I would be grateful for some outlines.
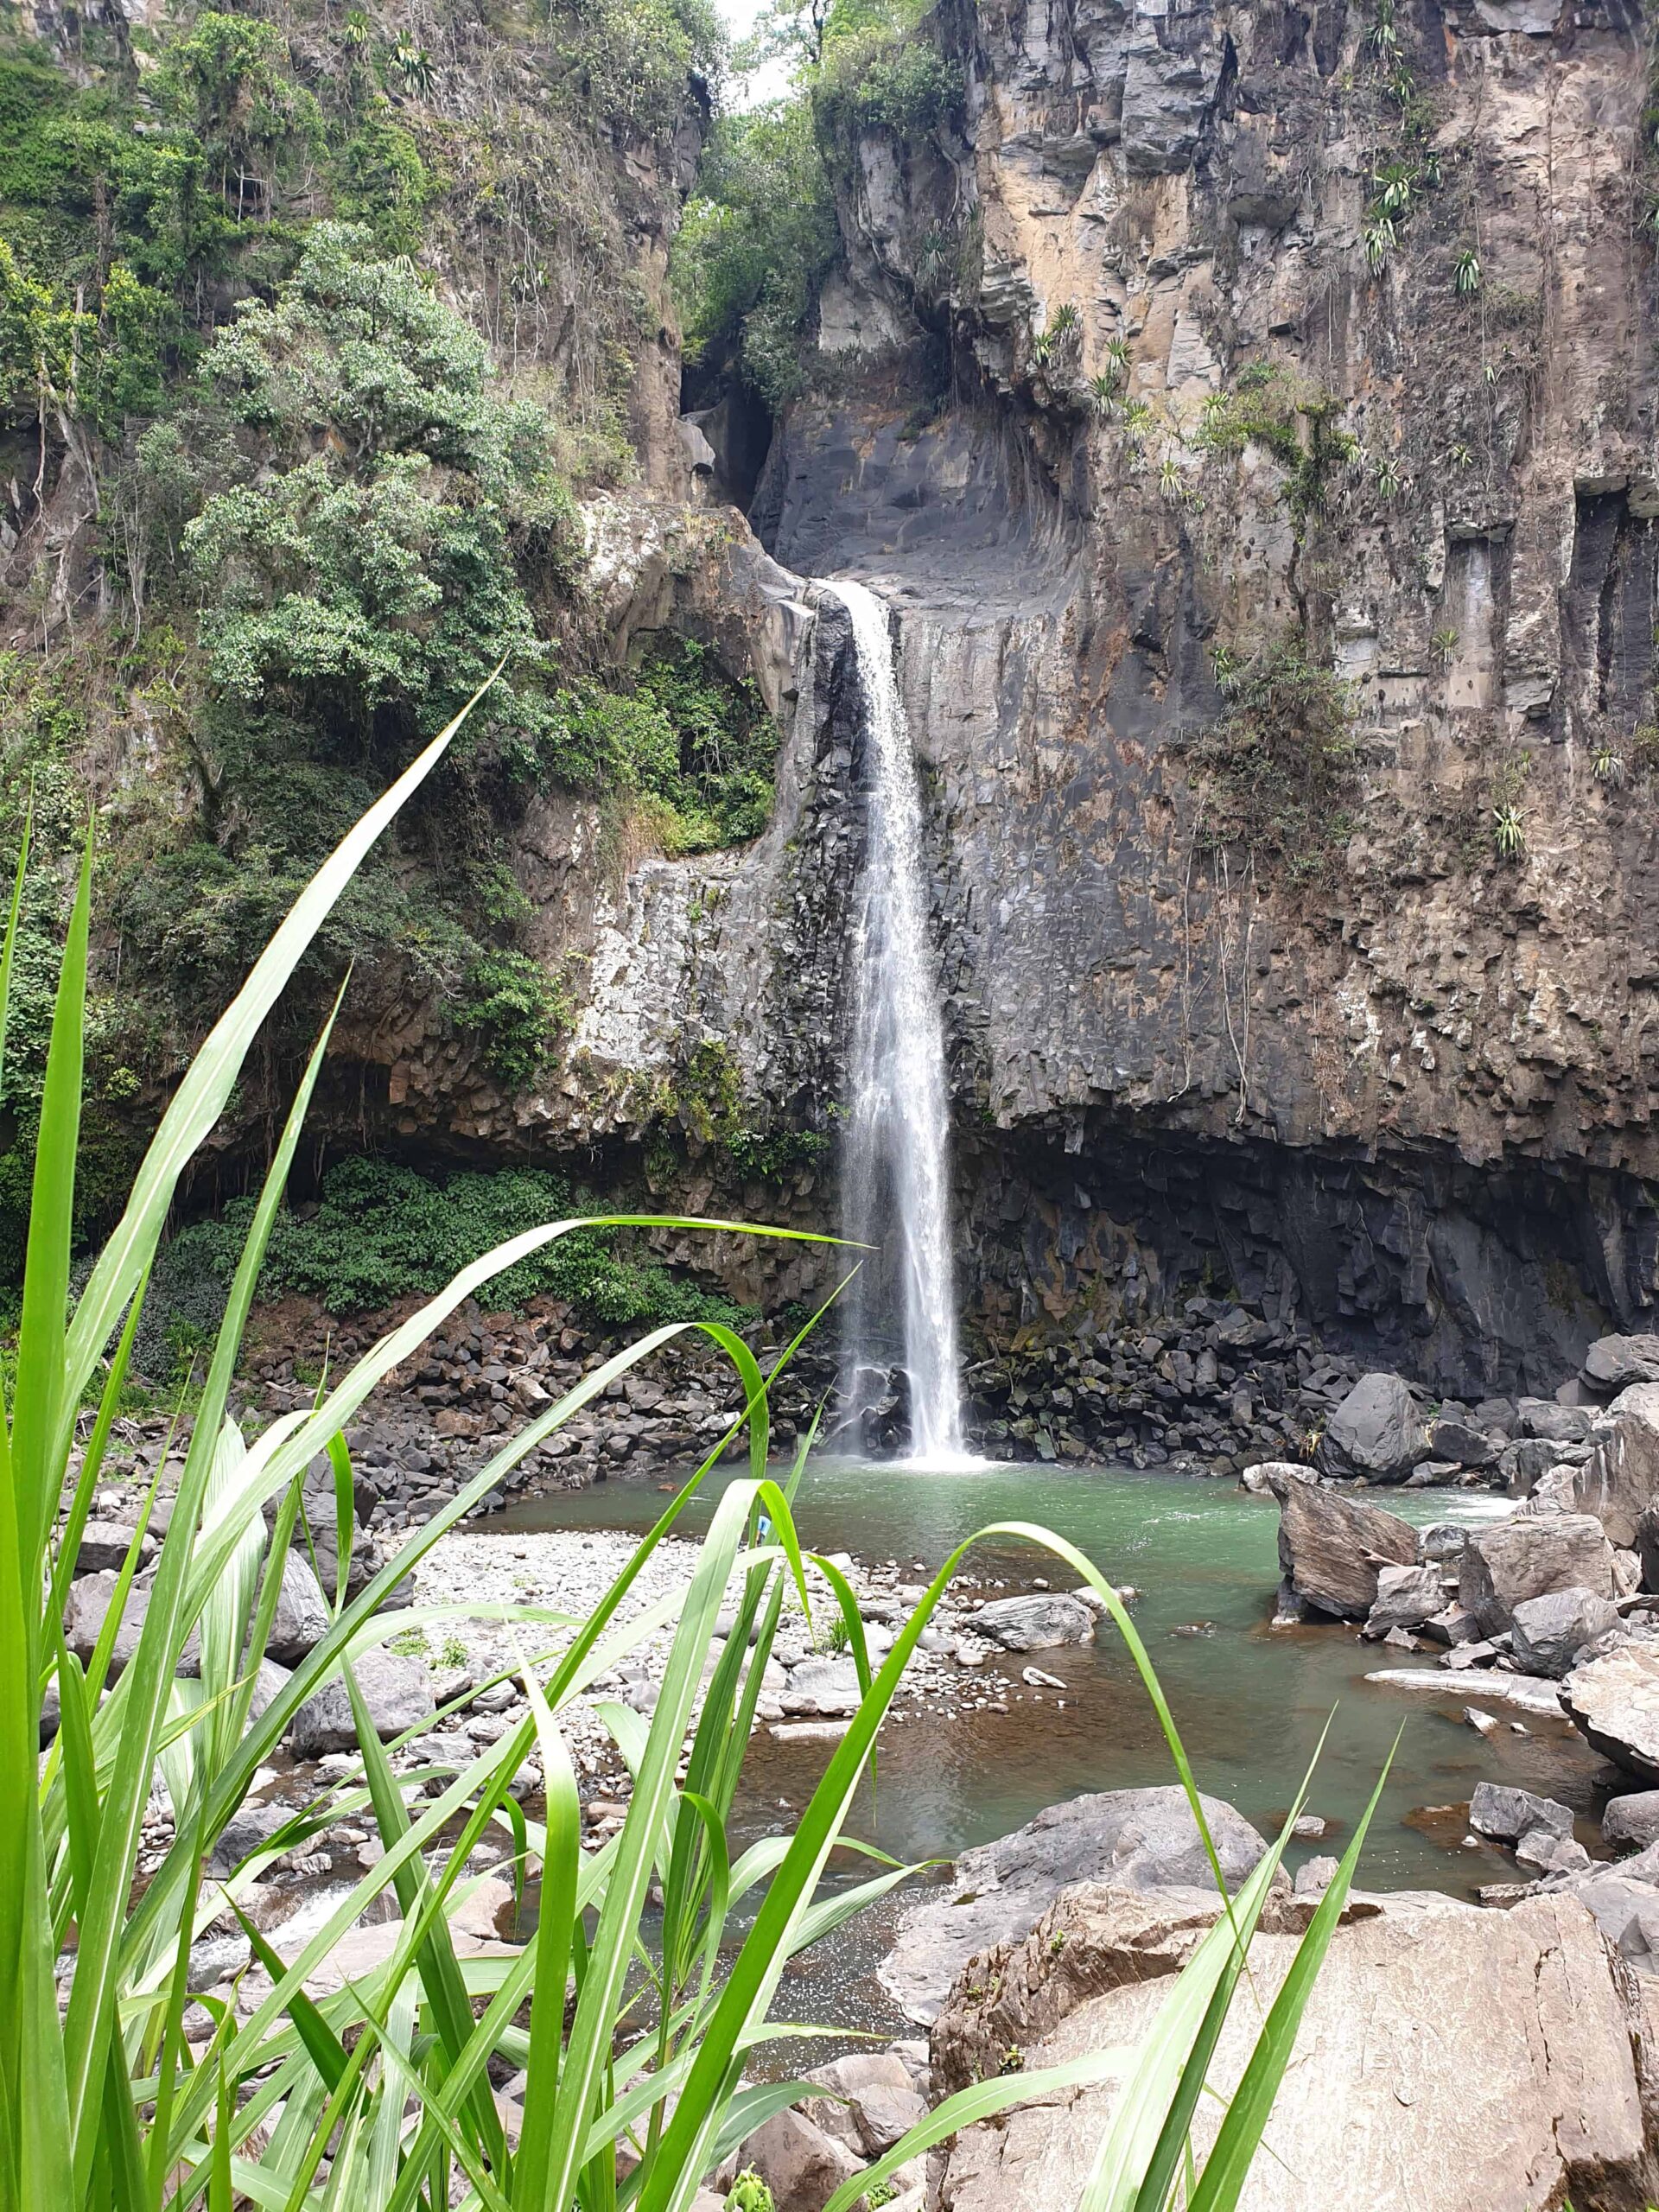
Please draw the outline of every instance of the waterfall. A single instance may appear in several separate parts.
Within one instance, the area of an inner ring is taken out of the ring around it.
[[[874,1254],[854,1287],[849,1323],[855,1413],[868,1408],[871,1384],[888,1369],[880,1342],[898,1319],[911,1403],[912,1459],[935,1467],[964,1462],[958,1380],[958,1345],[950,1221],[950,1124],[938,963],[928,938],[920,798],[908,726],[898,689],[885,608],[863,585],[837,581],[824,585],[849,610],[863,707],[868,825],[854,935],[855,989],[844,1176],[846,1231],[854,1240],[883,1248],[886,1268]]]

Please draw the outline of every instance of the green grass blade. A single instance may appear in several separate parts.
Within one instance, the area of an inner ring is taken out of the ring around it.
[[[1306,2007],[1345,1906],[1353,1876],[1400,1740],[1398,1735],[1337,1873],[1323,1896],[1263,2026],[1191,2199],[1191,2212],[1235,2212],[1290,2058]]]
[[[543,1773],[547,1809],[541,1909],[536,1939],[537,1955],[523,2127],[513,2171],[514,2212],[554,2212],[550,2189],[550,2161],[559,2077],[564,2014],[581,1868],[581,1810],[575,1777],[563,1737],[534,1674],[526,1666],[523,1675],[536,1723]]]

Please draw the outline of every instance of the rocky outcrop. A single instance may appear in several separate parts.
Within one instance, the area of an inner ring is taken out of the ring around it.
[[[1613,1553],[1599,1522],[1587,1515],[1560,1515],[1531,1520],[1519,1518],[1471,1531],[1464,1548],[1459,1572],[1459,1600],[1476,1618],[1488,1637],[1507,1629],[1519,1603],[1558,1591],[1580,1588],[1610,1599],[1613,1591]]]
[[[880,1973],[883,1984],[912,2018],[931,2020],[967,1960],[995,1944],[1020,1942],[1065,1887],[1080,1881],[1109,1879],[1121,1890],[1154,1891],[1184,1885],[1213,1889],[1213,1872],[1185,1793],[1175,1786],[1088,1795],[1046,1809],[1026,1827],[958,1857],[950,1893],[911,1906]],[[1228,1804],[1205,1796],[1200,1799],[1220,1864],[1230,1888],[1243,1881],[1267,1849],[1263,1838]]]
[[[1364,2212],[1408,2202],[1422,2212],[1522,2212],[1563,2202],[1639,2208],[1656,2172],[1644,2138],[1643,2001],[1582,1902],[1552,1894],[1494,1915],[1446,1901],[1375,1904],[1338,1929],[1311,1998],[1270,2125],[1271,2155],[1259,2157],[1239,2201],[1243,2212]],[[1125,2066],[1216,1908],[1214,1898],[1183,1895],[1138,1897],[1091,1885],[1069,1893],[1022,1943],[975,1964],[935,2026],[932,2048],[942,2087],[955,2088],[1015,2061],[1033,2069],[1095,2050],[1123,2050]],[[995,2212],[1075,2202],[1121,2088],[1122,2074],[1100,2085],[1038,2102],[960,2133],[951,2149],[942,2195],[954,2212]],[[1221,2101],[1201,2101],[1194,2136],[1200,2164],[1260,2025],[1256,2004],[1237,2004],[1224,2030],[1211,2075]],[[1251,1980],[1260,2005],[1270,2005],[1296,1949],[1294,1934],[1263,1932],[1251,1948]]]

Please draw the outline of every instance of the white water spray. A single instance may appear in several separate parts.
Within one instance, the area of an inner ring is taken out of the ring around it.
[[[958,1379],[958,1346],[950,1222],[950,1124],[939,978],[928,934],[920,798],[907,721],[898,690],[885,608],[858,583],[838,581],[823,586],[845,605],[850,619],[864,710],[868,763],[868,827],[855,932],[855,997],[844,1184],[847,1234],[861,1242],[885,1247],[896,1261],[897,1304],[912,1414],[912,1459],[932,1467],[976,1464],[963,1452]],[[879,1279],[874,1260],[855,1284],[850,1321],[855,1399],[887,1366],[873,1342],[873,1300],[862,1287]]]

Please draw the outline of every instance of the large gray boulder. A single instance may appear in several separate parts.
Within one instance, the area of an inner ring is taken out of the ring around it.
[[[1654,2201],[1638,2055],[1646,2034],[1641,1989],[1611,1959],[1593,1916],[1571,1895],[1548,1893],[1497,1914],[1450,1902],[1376,1901],[1381,1908],[1338,1927],[1313,1988],[1268,2133],[1238,2202],[1242,2212],[1533,2212],[1565,2203],[1638,2208]],[[1122,2051],[1123,2063],[1103,2081],[960,2132],[950,2150],[941,2198],[955,2212],[1044,2212],[1077,2204],[1136,2052],[1202,1931],[1193,1900],[1139,1899],[1094,1886],[1071,1894],[1017,1949],[982,1961],[954,1993],[933,2034],[934,2065],[942,2093],[992,2072],[1012,2049],[1029,2072],[1090,2052]],[[1270,1929],[1250,1948],[1250,1995],[1234,2005],[1193,2120],[1200,2169],[1270,2005],[1296,1955],[1297,1935]]]
[[[1590,1344],[1580,1370],[1584,1381],[1599,1392],[1620,1391],[1635,1383],[1659,1382],[1659,1335],[1643,1334],[1605,1337]]]
[[[399,1736],[434,1719],[436,1711],[428,1669],[423,1661],[377,1649],[362,1652],[352,1663],[358,1685],[378,1736],[385,1741]],[[311,1759],[357,1747],[358,1739],[349,1694],[342,1675],[335,1675],[299,1707],[290,1726],[289,1740],[296,1758]]]
[[[1417,1534],[1408,1522],[1382,1509],[1314,1484],[1294,1480],[1286,1484],[1280,1496],[1279,1556],[1282,1573],[1302,1604],[1337,1618],[1365,1620],[1377,1600],[1379,1570],[1389,1566],[1416,1566]]]
[[[1517,1410],[1518,1424],[1524,1437],[1548,1440],[1559,1444],[1574,1444],[1590,1438],[1595,1415],[1588,1407],[1559,1405],[1554,1401],[1522,1397]]]
[[[1478,1619],[1484,1635],[1496,1635],[1509,1627],[1516,1606],[1527,1599],[1575,1586],[1611,1599],[1614,1589],[1613,1551],[1599,1522],[1586,1516],[1554,1515],[1529,1519],[1519,1516],[1470,1532],[1459,1565],[1459,1600]]]
[[[1372,1482],[1403,1482],[1416,1463],[1427,1456],[1424,1424],[1408,1386],[1397,1376],[1377,1371],[1363,1376],[1331,1416],[1319,1446],[1318,1459],[1325,1472],[1341,1476],[1363,1476]]]
[[[1599,1432],[1589,1458],[1572,1478],[1573,1509],[1595,1516],[1602,1524],[1610,1541],[1621,1549],[1637,1548],[1642,1513],[1659,1497],[1659,1387],[1647,1385],[1624,1393]]]
[[[1451,1418],[1434,1421],[1428,1433],[1428,1450],[1433,1459],[1471,1469],[1489,1467],[1497,1460],[1504,1441],[1464,1420]]]
[[[927,2107],[903,2058],[890,2051],[852,2053],[812,2069],[806,2078],[826,2088],[833,2095],[806,2100],[800,2109],[813,2123],[845,2143],[863,2158],[875,2158],[887,2151],[925,2116]]]
[[[1593,1747],[1630,1771],[1659,1781],[1659,1643],[1631,1643],[1573,1669],[1561,1683],[1562,1708]]]
[[[784,1711],[790,1715],[842,1718],[855,1713],[863,1697],[855,1660],[849,1657],[808,1660],[792,1669],[779,1697]]]
[[[1090,1643],[1094,1640],[1095,1615],[1078,1598],[1068,1594],[1036,1592],[990,1601],[971,1616],[971,1628],[1010,1650],[1020,1652]]]
[[[1561,1679],[1570,1671],[1582,1649],[1618,1625],[1619,1615],[1612,1599],[1580,1587],[1571,1587],[1520,1602],[1513,1609],[1511,1625],[1516,1666],[1529,1675]]]
[[[777,2212],[819,2212],[836,2190],[865,2165],[866,2159],[798,2110],[787,2107],[767,2120],[744,2142],[732,2164],[734,2169],[752,2169],[766,2183]]]
[[[1603,1840],[1615,1849],[1643,1851],[1659,1840],[1659,1789],[1632,1792],[1611,1800],[1604,1810],[1602,1824]]]
[[[1185,1793],[1176,1785],[1088,1795],[1046,1809],[1025,1827],[959,1857],[950,1892],[919,1899],[909,1910],[879,1974],[882,1982],[912,2018],[930,2021],[968,1958],[992,1945],[1022,1939],[1062,1890],[1077,1882],[1109,1880],[1119,1888],[1138,1891],[1179,1887],[1214,1890],[1214,1877]],[[1227,1885],[1236,1891],[1268,1847],[1262,1835],[1230,1805],[1205,1795],[1200,1800]]]

